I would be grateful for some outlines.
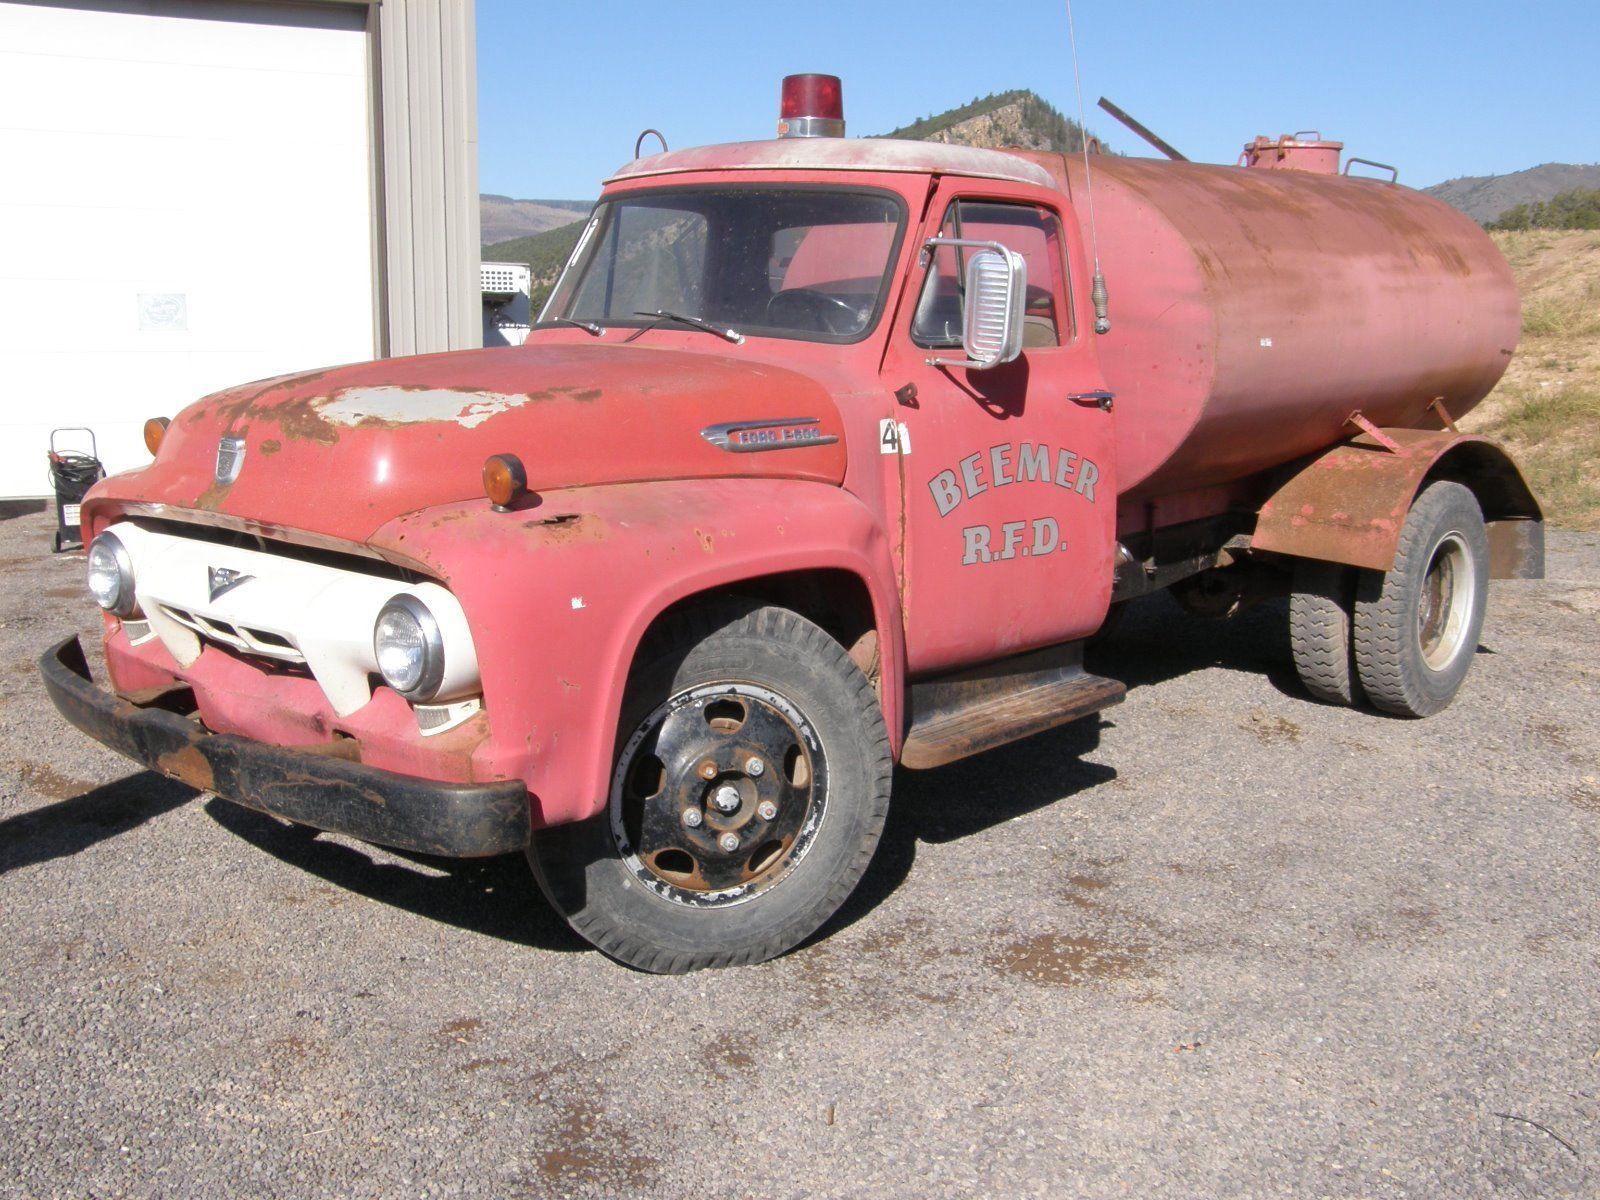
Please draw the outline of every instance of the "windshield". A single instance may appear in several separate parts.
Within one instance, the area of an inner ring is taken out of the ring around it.
[[[903,230],[905,206],[897,195],[878,191],[818,188],[741,186],[714,188],[675,188],[621,195],[599,204],[540,320],[630,326],[674,323],[648,314],[671,313],[693,317],[749,335],[833,342],[857,341],[869,334],[884,304],[888,273]]]

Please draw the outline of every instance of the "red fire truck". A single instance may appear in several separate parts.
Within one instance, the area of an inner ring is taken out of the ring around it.
[[[1256,141],[1234,166],[844,138],[836,79],[809,76],[787,82],[781,138],[636,158],[610,178],[526,346],[364,363],[250,383],[206,398],[146,430],[153,462],[98,484],[82,507],[91,593],[104,611],[108,690],[95,686],[75,638],[41,660],[53,701],[72,724],[156,770],[287,820],[411,850],[463,857],[525,851],[547,895],[580,933],[616,960],[663,973],[764,960],[798,944],[837,910],[866,869],[884,824],[895,766],[931,768],[1093,713],[1121,699],[1123,684],[1085,671],[1081,651],[1119,603],[1168,587],[1191,609],[1220,615],[1264,592],[1288,593],[1294,661],[1313,697],[1421,718],[1449,704],[1472,662],[1490,579],[1542,573],[1542,513],[1506,452],[1454,426],[1499,380],[1519,334],[1518,300],[1506,262],[1469,218],[1395,182],[1339,174],[1340,146],[1314,137]]]

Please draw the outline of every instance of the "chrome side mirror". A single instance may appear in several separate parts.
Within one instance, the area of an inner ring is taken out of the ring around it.
[[[987,369],[1015,360],[1021,352],[1024,332],[1023,312],[1027,283],[1027,265],[1021,255],[997,242],[936,238],[926,241],[923,253],[927,261],[940,246],[963,247],[974,249],[965,270],[963,348],[967,356],[965,360],[928,358],[929,365],[964,367],[968,369]]]

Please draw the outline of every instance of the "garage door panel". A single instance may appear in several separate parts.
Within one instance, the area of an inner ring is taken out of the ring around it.
[[[8,172],[0,176],[0,202],[69,207],[110,205],[129,208],[169,208],[174,198],[173,180],[181,176],[198,178],[201,170],[192,142],[176,138],[136,137],[36,129],[0,129],[0,149],[9,163],[28,164],[28,172]]]
[[[253,129],[260,140],[293,143],[307,141],[365,148],[365,75],[315,75],[298,71],[231,72],[223,68],[178,66],[155,72],[149,63],[127,62],[97,63],[0,53],[0,101],[30,129],[142,138],[173,137],[231,141],[241,126]],[[221,91],[226,91],[226,104],[213,103]]]
[[[348,69],[352,54],[351,44],[341,39],[305,36],[307,31],[356,32],[363,28],[364,15],[352,9],[302,7],[290,12],[256,3],[230,3],[225,0],[151,0],[145,13],[122,13],[8,3],[0,13],[0,26],[7,50],[34,55],[104,61],[132,60],[160,65],[202,64],[263,70],[285,70],[287,64],[306,72],[330,72]]]
[[[0,205],[0,276],[9,281],[0,287],[0,309],[8,308],[8,301],[30,306],[28,281],[55,279],[71,282],[80,301],[95,302],[96,296],[86,296],[80,284],[152,278],[170,271],[185,271],[192,257],[199,257],[190,232],[192,225],[183,212],[86,206]],[[0,325],[0,343],[8,334]]]

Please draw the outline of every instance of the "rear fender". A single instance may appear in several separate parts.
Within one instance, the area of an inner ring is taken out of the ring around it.
[[[1390,446],[1367,432],[1331,449],[1297,469],[1260,508],[1252,545],[1254,549],[1384,571],[1392,568],[1404,519],[1422,486],[1437,479],[1450,479],[1469,487],[1477,497],[1488,524],[1492,578],[1543,578],[1544,550],[1542,510],[1506,451],[1484,438],[1442,430],[1387,429],[1380,431]]]
[[[794,480],[718,479],[616,485],[542,493],[537,505],[499,514],[482,500],[427,509],[395,520],[379,530],[370,543],[388,556],[416,564],[442,579],[463,604],[478,653],[491,732],[486,751],[476,762],[477,775],[524,778],[534,796],[536,826],[583,819],[602,810],[608,793],[621,701],[634,655],[651,624],[667,607],[702,593],[782,573],[816,570],[847,571],[861,580],[871,599],[879,642],[883,714],[896,752],[901,736],[904,650],[888,537],[866,507],[849,493],[827,484]]]

